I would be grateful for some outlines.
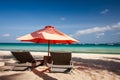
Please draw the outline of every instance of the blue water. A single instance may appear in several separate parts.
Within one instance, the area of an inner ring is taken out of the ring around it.
[[[103,53],[112,54],[120,54],[120,43],[119,45],[117,44],[111,44],[113,45],[105,44],[96,44],[98,45],[94,44],[66,44],[68,45],[64,44],[51,44],[50,47],[50,51],[67,51],[77,53],[100,53],[101,55],[101,53],[105,54]],[[13,50],[11,51],[15,50],[19,50],[34,51],[38,51],[47,52],[48,48],[48,45],[46,44],[42,44],[28,43],[0,43],[0,50],[11,50],[9,51]]]

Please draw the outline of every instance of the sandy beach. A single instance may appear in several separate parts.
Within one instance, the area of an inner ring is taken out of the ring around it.
[[[5,64],[8,63],[15,63],[16,61],[14,57],[13,56],[10,51],[0,51],[0,80],[120,80],[120,55],[116,54],[97,54],[79,53],[72,53],[72,59],[74,64],[74,68],[72,69],[71,73],[51,73],[48,71],[42,72],[47,68],[44,66],[40,66],[36,68],[31,71],[11,71],[11,66]],[[47,52],[30,52],[33,56],[33,57],[37,59],[41,58],[42,60],[43,56],[47,55]]]

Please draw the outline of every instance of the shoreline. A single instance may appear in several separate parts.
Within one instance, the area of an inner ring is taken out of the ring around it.
[[[86,53],[90,54],[92,53],[97,54],[95,53],[102,54],[120,54],[120,45],[116,45],[118,44],[114,45],[100,44],[68,44],[70,45],[66,44],[68,45],[64,44],[51,44],[50,47],[51,51],[69,51],[75,53]],[[9,51],[13,50],[11,51],[18,51],[16,50],[20,51],[25,50],[25,51],[40,52],[47,52],[48,48],[48,44],[43,44],[27,43],[2,43],[4,44],[0,44],[0,52],[1,50],[3,51],[7,51],[5,50]]]
[[[91,57],[97,57],[99,54],[99,57],[105,56],[110,57],[120,57],[120,54],[107,54],[93,53],[72,53],[72,57],[87,57],[88,54],[90,58]],[[48,52],[40,52],[36,51],[38,52],[34,51],[30,51],[30,53],[33,55],[37,55],[41,56],[48,55]],[[11,55],[11,51],[0,50],[0,55],[4,55],[2,54],[7,55]]]
[[[109,53],[101,52],[72,52],[70,53],[77,54],[101,54],[99,55],[104,54],[108,55],[106,54],[111,55],[113,54],[114,55],[120,55],[120,51],[119,53],[113,53],[115,52],[110,53],[109,51]],[[17,51],[26,51],[38,53],[49,53],[46,51],[36,51],[32,50],[34,51],[29,50],[31,51],[27,50],[1,50],[0,48],[0,52],[4,52]],[[57,52],[61,52],[59,51],[54,51]],[[66,52],[68,51],[64,51],[62,52]],[[54,52],[53,50],[52,52]]]
[[[41,69],[41,67],[37,67],[36,70],[38,70],[37,72],[35,71],[1,71],[1,69],[7,67],[3,64],[1,63],[6,62],[10,62],[10,63],[14,62],[14,59],[10,51],[0,51],[0,80],[27,80],[25,79],[34,80],[65,80],[63,79],[70,80],[120,80],[120,55],[108,54],[96,54],[80,53],[72,53],[72,59],[74,62],[74,67],[71,73],[70,74],[58,73],[51,73],[47,72],[41,73],[39,70]],[[30,52],[34,58],[39,58],[47,55],[47,52]]]

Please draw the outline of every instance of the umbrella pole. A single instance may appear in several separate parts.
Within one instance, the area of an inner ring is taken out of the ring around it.
[[[50,53],[50,40],[48,40],[48,57]]]

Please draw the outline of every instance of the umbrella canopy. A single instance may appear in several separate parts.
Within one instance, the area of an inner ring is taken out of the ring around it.
[[[45,28],[41,29],[26,35],[22,36],[18,38],[17,39],[17,40],[29,42],[40,43],[48,43],[48,57],[49,55],[49,50],[50,52],[49,48],[50,44],[56,44],[61,43],[66,44],[70,44],[74,42],[79,42],[77,40],[72,38],[61,32],[57,30],[52,26],[45,26]]]

